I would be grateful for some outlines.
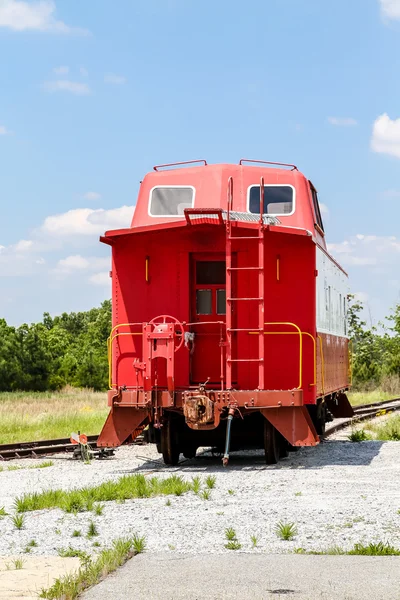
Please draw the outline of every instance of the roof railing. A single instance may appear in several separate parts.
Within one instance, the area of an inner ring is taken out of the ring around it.
[[[297,166],[292,164],[277,162],[265,161],[261,160],[245,159],[240,159],[239,164],[239,165],[243,165],[243,163],[253,163],[271,165],[286,167],[290,167],[292,171],[293,170],[298,170]]]
[[[160,169],[177,166],[184,165],[189,165],[198,163],[202,163],[205,166],[207,166],[207,162],[203,159],[198,159],[200,160],[193,160],[189,161],[177,162],[174,163],[157,165],[153,167],[153,170],[157,171]]]

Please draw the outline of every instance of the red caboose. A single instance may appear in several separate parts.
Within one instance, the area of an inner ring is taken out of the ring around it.
[[[186,163],[156,167],[142,181],[131,228],[107,232],[100,240],[112,246],[112,289],[113,325],[109,341],[110,387],[108,398],[111,409],[97,444],[101,447],[114,447],[133,440],[145,425],[167,464],[177,464],[180,453],[192,458],[199,446],[212,446],[224,451],[225,465],[231,448],[264,447],[267,463],[274,463],[292,447],[317,444],[328,419],[353,413],[345,394],[349,386],[348,334],[346,321],[347,301],[347,273],[328,255],[316,189],[294,165],[241,160],[239,165],[194,165]]]

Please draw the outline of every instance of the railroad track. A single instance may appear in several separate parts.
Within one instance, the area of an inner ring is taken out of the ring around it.
[[[61,453],[71,453],[76,452],[78,448],[76,444],[72,444],[69,438],[65,438],[10,444],[0,445],[0,461],[22,458],[35,458],[46,455]],[[400,397],[392,400],[356,406],[354,418],[344,419],[326,429],[325,437],[328,437],[340,430],[350,426],[354,423],[361,422],[381,415],[382,411],[389,412],[394,412],[400,410]],[[143,435],[139,435],[132,444],[138,445],[145,444]],[[91,446],[96,444],[98,436],[88,436],[88,444]]]
[[[40,456],[61,453],[80,453],[80,445],[72,444],[69,438],[64,439],[58,439],[38,441],[10,444],[0,445],[0,461],[22,458],[37,458]],[[88,444],[90,446],[97,444],[98,435],[87,436]],[[139,435],[133,443],[137,445],[142,445],[144,441],[143,435]]]
[[[326,429],[325,436],[326,438],[341,430],[354,424],[383,415],[388,413],[395,412],[400,410],[400,398],[396,398],[396,399],[368,404],[361,405],[354,407],[355,415],[350,418],[341,420],[340,422],[334,424]]]

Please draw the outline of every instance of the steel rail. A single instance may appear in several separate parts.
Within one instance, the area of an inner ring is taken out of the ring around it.
[[[36,458],[40,456],[62,453],[71,453],[75,451],[80,447],[76,444],[72,444],[69,438],[65,438],[61,439],[46,440],[9,444],[0,445],[0,462],[14,459],[25,458]],[[89,447],[96,444],[98,437],[97,435],[87,437]],[[136,438],[132,445],[141,445],[144,443],[142,434]]]
[[[396,398],[396,399],[358,406],[354,407],[355,415],[336,424],[328,428],[325,433],[324,438],[328,437],[341,430],[361,422],[389,414],[392,412],[396,412],[400,410],[400,398]]]

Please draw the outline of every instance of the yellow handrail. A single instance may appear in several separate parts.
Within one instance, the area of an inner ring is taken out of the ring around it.
[[[317,382],[317,371],[316,348],[316,341],[313,335],[308,332],[300,331],[301,335],[307,335],[312,339],[313,343],[313,347],[314,367],[313,371],[314,375],[314,381],[309,386],[316,386]],[[276,331],[270,332],[265,332],[264,330],[264,335],[299,335],[299,331],[289,332],[280,332]],[[254,335],[259,335],[259,332],[248,332]],[[300,368],[302,369],[302,359]],[[283,324],[281,323],[271,323],[274,324]],[[297,327],[294,323],[293,326]],[[287,324],[289,323],[284,323]]]
[[[289,322],[266,322],[263,324],[269,326],[273,325],[277,325],[294,327],[296,329],[299,336],[299,384],[296,389],[302,389],[302,367],[303,363],[302,342],[302,333],[300,329],[296,324]],[[281,332],[284,333],[286,332]]]
[[[321,374],[322,394],[323,398],[325,395],[325,378],[324,380],[325,374],[325,367],[323,349],[322,339],[320,335],[318,333],[317,336],[319,339],[320,346],[321,362]]]
[[[348,343],[348,368],[349,384],[352,385],[353,375],[353,340],[349,338]]]
[[[109,389],[113,389],[117,384],[112,383],[112,344],[115,339],[120,336],[125,335],[131,335],[129,336],[138,335],[142,335],[142,332],[124,332],[118,333],[113,336],[114,331],[121,327],[136,326],[142,326],[142,323],[124,323],[122,324],[118,324],[113,327],[107,340],[107,352],[109,373],[108,378]]]

